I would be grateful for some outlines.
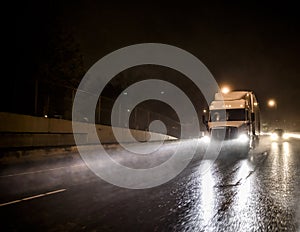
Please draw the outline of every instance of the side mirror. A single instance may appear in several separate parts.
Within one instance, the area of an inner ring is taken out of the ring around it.
[[[251,113],[251,121],[254,122],[255,120],[255,113]]]

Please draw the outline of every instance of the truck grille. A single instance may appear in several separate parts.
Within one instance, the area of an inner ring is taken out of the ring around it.
[[[212,139],[217,140],[227,140],[236,139],[238,136],[238,128],[234,127],[219,127],[217,128],[213,128],[211,132],[211,135]]]

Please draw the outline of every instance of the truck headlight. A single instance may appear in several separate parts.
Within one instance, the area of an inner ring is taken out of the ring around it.
[[[278,139],[278,135],[276,133],[272,133],[271,136],[272,141],[273,140],[277,140]]]
[[[283,139],[289,139],[289,135],[285,133],[283,135]]]
[[[206,137],[205,135],[202,139],[204,143],[209,143],[210,141],[210,137],[206,135]]]
[[[244,143],[248,142],[249,141],[249,137],[245,134],[241,134],[240,136],[239,134],[238,140],[239,142]]]

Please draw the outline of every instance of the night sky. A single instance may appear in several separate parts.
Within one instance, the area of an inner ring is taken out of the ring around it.
[[[105,4],[100,1],[69,1],[69,3],[60,3],[60,1],[32,1],[21,4],[16,20],[16,40],[17,54],[22,68],[16,72],[16,81],[21,75],[25,78],[32,78],[43,57],[47,56],[47,51],[46,41],[58,32],[57,27],[71,32],[83,58],[84,69],[86,70],[103,56],[115,50],[132,44],[152,42],[170,44],[186,50],[196,56],[206,65],[220,85],[226,84],[235,90],[253,90],[257,95],[262,112],[262,118],[266,121],[271,114],[281,119],[294,121],[298,120],[299,127],[300,102],[299,79],[300,67],[299,63],[300,45],[299,15],[297,6],[286,2],[277,3],[271,2],[262,4],[250,2],[241,4],[233,3],[224,3],[188,5],[164,5],[152,3],[144,4]],[[277,109],[267,109],[267,101],[270,97],[277,100]]]

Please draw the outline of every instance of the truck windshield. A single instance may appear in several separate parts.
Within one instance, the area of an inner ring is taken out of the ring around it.
[[[210,120],[211,122],[224,121],[243,121],[247,120],[246,117],[246,113],[245,109],[230,109],[228,110],[211,110],[210,113]]]

